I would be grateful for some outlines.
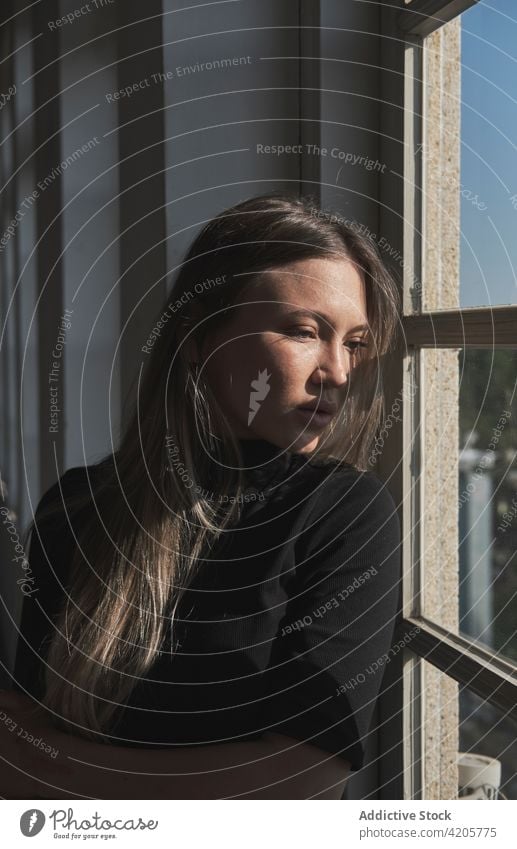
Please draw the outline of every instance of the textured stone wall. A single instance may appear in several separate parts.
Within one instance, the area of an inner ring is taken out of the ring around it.
[[[461,32],[460,19],[456,18],[427,37],[424,61],[424,184],[423,310],[451,309],[459,307],[460,185]],[[458,629],[458,587],[459,573],[458,550],[458,396],[459,392],[458,351],[429,349],[423,352],[422,384],[423,467],[423,609],[425,617],[456,633]],[[429,663],[424,663],[423,733],[424,739],[424,799],[453,799],[457,797],[458,703],[458,684]]]

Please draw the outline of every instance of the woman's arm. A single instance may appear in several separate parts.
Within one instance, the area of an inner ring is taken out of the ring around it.
[[[246,742],[156,749],[116,746],[93,742],[58,730],[51,724],[45,711],[31,699],[12,691],[0,694],[0,757],[2,761],[0,772],[0,797],[9,798],[177,799],[221,799],[225,798],[276,799],[341,798],[348,773],[348,763],[339,757],[286,736],[266,733],[261,739]]]
[[[140,799],[151,798],[174,799],[220,799],[224,798],[275,799],[341,798],[349,770],[344,760],[312,746],[282,735],[265,734],[260,740],[240,743],[214,744],[157,750],[107,746],[69,737],[69,754],[72,771],[66,780],[67,786],[77,796],[107,799]]]

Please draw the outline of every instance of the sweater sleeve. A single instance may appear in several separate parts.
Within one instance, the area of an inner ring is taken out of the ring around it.
[[[84,473],[83,469],[78,468],[69,470],[41,496],[34,515],[35,523],[31,533],[27,558],[33,579],[31,592],[24,596],[19,627],[14,669],[12,677],[12,688],[40,701],[44,690],[45,660],[54,631],[54,622],[64,601],[70,556],[74,546],[73,533],[68,523],[63,500],[70,486],[75,484],[78,473]],[[41,517],[42,511],[52,504],[63,508],[44,521]]]
[[[338,470],[326,480],[315,495],[315,506],[296,544],[297,563],[284,616],[280,624],[265,674],[267,730],[295,738],[340,756],[349,762],[354,772],[363,766],[366,740],[385,665],[391,658],[390,650],[398,605],[400,577],[400,528],[394,502],[388,490],[373,473]]]

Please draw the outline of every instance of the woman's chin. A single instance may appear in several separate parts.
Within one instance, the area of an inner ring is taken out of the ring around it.
[[[308,431],[293,438],[290,445],[289,450],[298,453],[311,453],[316,450],[320,441],[320,434],[316,435]]]

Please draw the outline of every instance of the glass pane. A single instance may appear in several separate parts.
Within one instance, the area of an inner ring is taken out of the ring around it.
[[[463,798],[467,800],[484,799],[517,799],[517,724],[515,719],[476,695],[466,687],[422,658],[423,710],[425,718],[422,728],[423,762],[423,798],[427,800]]]
[[[477,796],[483,793],[485,798],[502,798],[517,800],[517,725],[509,717],[466,689],[461,689],[459,697],[460,721],[459,732],[459,749],[461,754],[459,761],[459,774],[460,796],[468,796],[476,792],[478,786]],[[500,781],[497,780],[500,773]]]
[[[427,350],[422,352],[423,490],[423,578],[422,599],[424,615],[456,633],[464,635],[517,664],[517,401],[516,396],[517,350],[466,349],[462,350]]]
[[[478,3],[425,39],[423,156],[424,164],[424,233],[423,306],[424,310],[517,303],[517,242],[515,235],[517,224],[517,10],[514,0],[494,0],[490,4]]]
[[[493,350],[469,349],[460,353],[460,398],[459,421],[460,425],[459,506],[460,530],[460,631],[476,639],[517,662],[517,469],[515,461],[517,448],[516,388],[517,350]]]

